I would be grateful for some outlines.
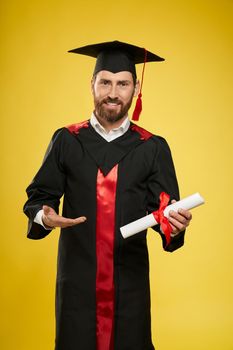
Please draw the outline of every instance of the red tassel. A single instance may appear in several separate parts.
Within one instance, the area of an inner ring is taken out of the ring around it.
[[[139,120],[139,117],[142,110],[142,101],[141,96],[142,98],[142,91],[143,81],[144,77],[145,65],[147,61],[147,51],[148,50],[144,49],[145,52],[144,61],[142,75],[140,91],[138,95],[135,107],[132,118],[132,120],[137,121]]]
[[[134,111],[133,112],[132,120],[137,121],[139,120],[139,117],[141,113],[142,109],[142,101],[141,99],[142,95],[143,94],[139,93],[137,99]]]

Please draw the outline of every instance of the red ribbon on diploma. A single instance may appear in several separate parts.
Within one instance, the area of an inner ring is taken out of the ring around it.
[[[164,211],[167,206],[169,202],[170,197],[167,193],[163,192],[161,192],[160,195],[160,205],[158,210],[153,212],[152,213],[154,217],[158,224],[160,224],[164,234],[165,234],[166,240],[166,247],[170,242],[171,238],[172,228],[167,217],[164,216]]]

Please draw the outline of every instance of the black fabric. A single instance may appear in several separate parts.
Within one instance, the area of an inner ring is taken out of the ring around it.
[[[145,215],[159,207],[159,192],[164,191],[170,194],[171,199],[179,200],[179,195],[175,172],[169,148],[165,140],[158,136],[154,136],[146,141],[140,139],[140,135],[135,131],[129,129],[126,134],[109,143],[96,133],[93,127],[80,129],[78,134],[72,134],[65,128],[59,129],[54,135],[43,164],[27,190],[29,198],[24,207],[25,212],[29,218],[28,238],[35,239],[43,238],[49,233],[40,225],[33,222],[36,213],[46,204],[58,211],[60,197],[64,194],[63,216],[74,218],[85,215],[88,220],[83,224],[61,230],[59,242],[56,296],[56,350],[96,350],[96,301],[95,291],[96,269],[96,240],[95,236],[96,220],[96,179],[98,168],[102,169],[105,174],[118,162],[118,176],[116,202],[115,244],[114,251],[115,307],[114,334],[114,350],[154,350],[151,339],[150,308],[149,266],[146,236],[146,232],[142,232],[127,239],[123,239],[118,228]],[[184,241],[184,233],[179,234],[165,250],[173,251],[181,246]],[[159,231],[158,227],[153,228]]]
[[[80,54],[85,55],[92,57],[97,58],[94,73],[95,74],[102,70],[106,70],[115,73],[122,71],[127,71],[131,72],[135,77],[136,75],[135,64],[144,63],[145,59],[145,49],[134,45],[122,42],[115,40],[115,41],[93,44],[85,46],[70,50],[68,52]],[[146,62],[159,61],[164,61],[164,59],[147,50]]]

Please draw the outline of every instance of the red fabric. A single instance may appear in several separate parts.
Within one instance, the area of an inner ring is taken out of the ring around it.
[[[96,311],[97,325],[96,329],[97,345],[97,350],[113,350],[114,304],[114,245],[115,223],[115,205],[116,191],[118,168],[117,164],[105,177],[99,168],[97,178],[97,211],[96,234],[97,273],[96,274]]]
[[[139,117],[142,110],[142,101],[141,99],[142,95],[143,94],[139,93],[137,99],[135,108],[133,112],[132,120],[137,121],[139,120]]]
[[[153,212],[154,217],[158,224],[160,224],[163,231],[165,235],[166,239],[166,247],[170,242],[171,238],[172,228],[167,217],[164,216],[164,211],[167,206],[169,202],[170,197],[167,193],[163,192],[161,192],[160,197],[160,206],[158,210]]]
[[[87,128],[89,127],[89,123],[88,120],[83,122],[82,122],[66,126],[67,129],[72,133],[78,134],[80,129],[83,128]]]
[[[152,134],[148,131],[138,126],[139,125],[132,124],[131,126],[131,130],[135,131],[139,133],[141,137],[139,138],[142,140],[147,140],[153,136],[153,134]]]

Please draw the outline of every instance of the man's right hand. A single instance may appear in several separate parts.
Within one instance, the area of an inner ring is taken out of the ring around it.
[[[86,217],[82,216],[74,219],[66,218],[57,214],[54,209],[48,206],[44,205],[43,207],[43,211],[42,220],[45,226],[49,229],[49,228],[54,229],[52,228],[59,227],[64,228],[76,225],[82,223],[86,221]]]

